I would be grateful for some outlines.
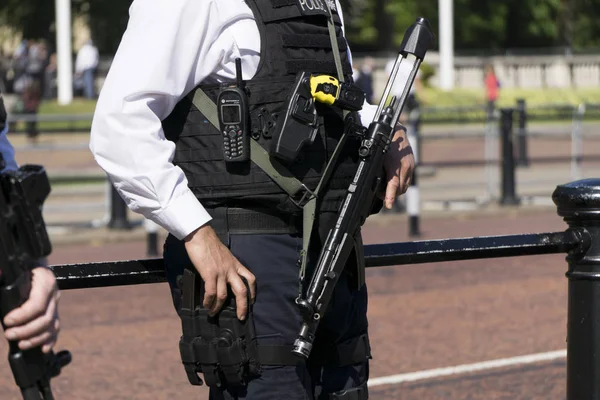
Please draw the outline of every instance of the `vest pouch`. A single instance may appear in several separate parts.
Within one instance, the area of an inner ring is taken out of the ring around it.
[[[179,345],[181,358],[189,380],[192,385],[203,385],[198,373],[202,373],[207,386],[211,387],[226,388],[245,386],[250,379],[260,376],[260,364],[258,360],[255,330],[251,304],[248,298],[249,312],[244,321],[240,321],[236,314],[235,297],[229,288],[228,298],[222,308],[213,318],[208,315],[209,310],[203,307],[204,287],[202,280],[197,272],[186,269],[183,276],[182,287],[183,302],[179,313],[182,323],[183,334],[180,339]]]
[[[306,72],[301,72],[297,74],[296,80],[286,100],[285,107],[283,111],[278,118],[271,143],[270,154],[274,157],[286,164],[291,164],[296,160],[304,146],[311,145],[314,141],[318,132],[319,126],[319,119],[316,108],[315,103],[310,90],[310,74]]]

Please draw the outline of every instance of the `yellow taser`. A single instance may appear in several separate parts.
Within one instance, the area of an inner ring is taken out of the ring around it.
[[[310,79],[310,83],[311,93],[313,97],[316,101],[330,105],[334,104],[338,98],[339,93],[340,85],[338,80],[332,76],[326,75],[312,75]]]

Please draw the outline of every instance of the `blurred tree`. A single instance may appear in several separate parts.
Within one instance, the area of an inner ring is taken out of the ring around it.
[[[559,8],[559,18],[558,22],[559,26],[561,44],[565,46],[567,49],[572,50],[574,42],[573,41],[574,37],[573,36],[574,31],[575,15],[577,3],[575,0],[561,0]]]
[[[579,50],[588,47],[600,47],[600,24],[598,24],[598,18],[600,18],[600,0],[574,0],[572,5],[573,9],[571,15],[575,15],[573,26],[573,48]]]
[[[512,0],[507,3],[508,7],[508,11],[505,28],[506,33],[503,48],[549,47],[559,45],[558,13],[561,0],[546,0],[542,2],[538,0]]]
[[[468,51],[483,55],[487,52],[500,52],[506,49],[563,46],[579,50],[591,46],[600,46],[600,24],[595,23],[600,14],[600,0],[454,0],[455,46],[458,51]],[[347,37],[354,52],[391,52],[399,45],[406,29],[420,15],[430,20],[434,33],[438,31],[438,0],[340,0],[344,11]],[[133,0],[72,0],[73,14],[87,16],[92,33],[92,37],[103,54],[113,54],[127,25],[129,6]],[[53,46],[55,40],[54,21],[54,0],[0,0],[0,23],[22,32],[25,38],[33,39],[44,38]]]
[[[128,9],[132,0],[72,0],[72,15],[86,16],[90,27],[93,40],[98,47],[101,53],[114,54],[128,21]],[[51,46],[55,48],[55,31],[54,27],[55,15],[55,0],[1,0],[0,13],[0,23],[9,26],[21,32],[25,39],[46,39]]]
[[[133,0],[73,0],[73,4],[76,8],[78,14],[85,15],[91,32],[91,36],[95,44],[98,48],[101,54],[114,54],[126,28],[129,17],[128,10]]]
[[[0,24],[10,26],[21,32],[24,39],[45,39],[52,45],[55,41],[55,34],[53,28],[55,17],[55,5],[54,1],[48,0],[2,0],[2,4],[0,7]]]
[[[345,25],[345,31],[352,50],[360,52],[372,48],[377,41],[378,35],[378,30],[375,25],[375,9],[373,1],[357,0],[343,0],[341,3],[343,10]]]
[[[561,36],[565,31],[561,29],[558,23],[560,10],[564,10],[564,3],[582,1],[600,5],[600,0],[454,0],[455,48],[462,50],[478,50],[478,55],[482,52],[497,52],[507,48],[555,46],[561,44]],[[380,0],[367,0],[359,7],[354,6],[349,19],[349,41],[353,47],[366,48],[377,51],[385,51],[388,46],[380,40],[386,26],[378,20],[376,11],[382,9]],[[398,47],[407,28],[419,15],[428,18],[435,34],[439,26],[438,15],[438,0],[387,0],[383,14],[393,15],[393,44]],[[573,10],[567,7],[567,11]],[[568,13],[562,15],[568,17]]]

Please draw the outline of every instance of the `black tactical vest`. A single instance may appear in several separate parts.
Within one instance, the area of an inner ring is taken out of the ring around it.
[[[261,39],[260,64],[254,78],[246,82],[251,118],[251,128],[253,139],[266,149],[270,148],[271,134],[277,121],[277,113],[284,109],[286,99],[299,71],[306,71],[317,74],[337,75],[327,23],[329,14],[324,1],[329,1],[336,29],[338,46],[340,50],[345,82],[350,82],[352,78],[351,66],[348,60],[347,45],[342,33],[339,15],[332,0],[246,0],[256,19]],[[277,209],[284,212],[300,213],[301,209],[291,202],[288,195],[265,173],[254,162],[225,164],[222,154],[223,136],[192,103],[195,90],[178,103],[171,114],[162,122],[166,137],[177,144],[173,162],[184,171],[190,188],[205,207],[211,208],[223,206],[252,209],[257,208]],[[299,160],[288,167],[289,171],[311,189],[316,187],[327,163],[344,129],[342,111],[329,106],[317,104],[321,122],[321,129],[312,145],[304,148]],[[336,164],[336,169],[321,196],[320,211],[336,211],[355,173],[357,162],[358,139],[350,138]],[[215,103],[219,85],[199,85]]]

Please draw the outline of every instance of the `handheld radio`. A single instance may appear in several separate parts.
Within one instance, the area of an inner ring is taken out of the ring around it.
[[[248,102],[241,70],[241,59],[236,57],[236,83],[233,85],[228,84],[221,87],[217,100],[217,104],[219,124],[223,139],[223,157],[226,162],[241,162],[250,160],[250,144],[249,121]]]

